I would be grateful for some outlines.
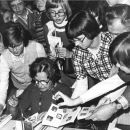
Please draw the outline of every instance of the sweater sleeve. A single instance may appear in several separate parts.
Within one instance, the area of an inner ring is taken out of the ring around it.
[[[7,95],[8,86],[9,80],[9,72],[10,70],[8,65],[3,55],[1,55],[0,60],[0,104],[5,105],[5,103]]]
[[[44,47],[39,43],[36,43],[36,50],[39,58],[40,57],[47,57]]]

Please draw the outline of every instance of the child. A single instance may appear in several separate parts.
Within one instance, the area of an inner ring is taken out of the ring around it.
[[[72,47],[70,47],[70,43],[66,35],[65,31],[65,27],[71,14],[71,10],[67,0],[48,0],[46,4],[46,9],[49,13],[50,17],[52,20],[53,21],[49,21],[44,27],[44,29],[45,37],[50,47],[50,55],[49,55],[51,59],[56,60],[54,59],[60,58],[64,61],[65,58],[71,58],[72,54]],[[71,87],[74,81],[74,79],[69,77],[72,77],[70,76],[64,75],[64,73],[61,73],[65,76],[64,77],[63,79],[65,83],[67,83]],[[64,70],[64,69],[65,68],[61,69]],[[62,70],[61,72],[63,72]],[[73,72],[72,73],[73,75]]]
[[[60,83],[61,74],[60,76],[60,71],[58,68],[57,64],[53,61],[47,58],[37,58],[30,66],[30,74],[33,80],[33,82],[25,91],[21,96],[19,106],[20,111],[22,111],[25,117],[27,113],[26,113],[29,108],[30,108],[31,115],[37,112],[46,112],[49,108],[52,102],[54,102],[52,98],[52,95],[56,93],[57,91],[61,91],[66,94],[70,97],[71,95],[71,89],[69,89],[66,85],[61,82]]]
[[[50,21],[46,24],[45,29],[47,41],[49,42],[51,54],[52,57],[56,58],[55,46],[56,47],[62,47],[59,49],[62,49],[61,54],[59,51],[59,57],[63,57],[62,58],[66,57],[66,50],[67,52],[66,48],[69,46],[69,42],[66,36],[65,31],[65,27],[68,21],[68,19],[71,14],[71,10],[69,6],[68,1],[64,0],[54,0],[56,1],[50,0],[52,1],[47,1],[46,6],[47,11],[48,11],[50,16],[52,20],[53,21]]]

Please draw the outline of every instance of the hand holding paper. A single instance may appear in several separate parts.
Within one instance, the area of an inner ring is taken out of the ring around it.
[[[60,98],[64,99],[63,100],[63,102],[59,103],[58,106],[74,106],[78,105],[82,103],[82,101],[80,97],[73,99],[72,99],[65,95],[61,92],[60,91],[56,93],[53,97],[53,99],[58,100]]]

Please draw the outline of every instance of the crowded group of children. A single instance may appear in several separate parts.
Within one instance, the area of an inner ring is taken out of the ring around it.
[[[71,129],[101,130],[105,130],[109,129],[109,125],[114,119],[118,117],[117,113],[122,114],[129,110],[130,92],[130,42],[130,4],[129,0],[99,0],[93,1],[85,0],[87,1],[67,0],[36,0],[27,2],[23,0],[10,0],[5,3],[9,6],[4,7],[1,1],[0,20],[0,98],[0,114],[7,113],[11,113],[14,119],[21,119],[21,116],[28,117],[37,112],[47,112],[52,102],[57,104],[61,107],[74,107],[78,105],[83,106],[94,106],[95,110],[91,116],[85,120],[80,121],[76,120],[74,124],[72,124]],[[122,130],[130,129],[130,122],[123,128]]]

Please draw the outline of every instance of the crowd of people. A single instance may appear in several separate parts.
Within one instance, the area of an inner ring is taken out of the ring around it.
[[[13,119],[21,119],[23,116],[28,117],[37,112],[46,112],[49,108],[52,102],[57,104],[61,107],[74,107],[78,105],[82,107],[87,106],[96,108],[87,119],[77,120],[71,125],[66,126],[74,129],[109,130],[110,123],[117,120],[125,113],[130,116],[129,112],[130,96],[130,39],[130,0],[94,0],[96,1],[84,0],[79,1],[75,0],[33,0],[29,1],[21,0],[7,0],[0,2],[0,81],[0,115],[4,113],[12,114]],[[128,123],[120,125],[118,125],[118,121],[114,122],[116,126],[123,130],[127,130],[130,129],[130,123],[128,119]]]

